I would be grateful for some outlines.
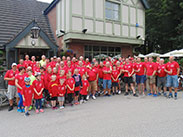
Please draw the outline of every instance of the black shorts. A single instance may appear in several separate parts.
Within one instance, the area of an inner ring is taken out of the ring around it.
[[[52,101],[56,101],[57,99],[57,97],[51,97],[50,100]]]
[[[112,87],[118,87],[118,82],[112,82]]]
[[[75,91],[74,94],[74,96],[78,96],[79,95],[79,91]]]
[[[133,78],[131,77],[124,77],[124,83],[129,84],[133,83]]]

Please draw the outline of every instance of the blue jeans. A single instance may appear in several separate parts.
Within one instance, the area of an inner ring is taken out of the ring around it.
[[[35,102],[36,109],[42,109],[42,99],[36,99],[36,104]]]
[[[103,79],[103,87],[105,90],[108,86],[108,89],[111,89],[111,84],[112,84],[111,80],[109,80]]]
[[[18,93],[18,95],[20,99],[18,103],[18,107],[21,108],[23,107],[23,99],[21,93]]]
[[[178,86],[178,76],[176,75],[167,75],[167,87],[172,87],[177,88]]]
[[[136,83],[139,84],[146,82],[145,81],[145,76],[143,75],[136,75]]]

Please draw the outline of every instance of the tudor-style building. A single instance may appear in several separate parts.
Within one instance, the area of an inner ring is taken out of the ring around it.
[[[0,56],[0,60],[2,60],[3,58],[4,64],[3,64],[5,68],[6,65],[9,69],[11,65],[14,62],[18,63],[18,60],[22,58],[27,54],[31,56],[36,56],[38,60],[39,58],[40,60],[41,55],[45,54],[48,57],[55,55],[57,55],[57,51],[58,47],[49,24],[49,21],[46,15],[43,15],[43,11],[50,5],[47,3],[39,2],[35,0],[1,0],[0,5],[1,5],[0,12],[0,47],[1,53],[4,52],[4,54]],[[31,36],[31,29],[35,26],[39,27],[40,31],[38,39],[32,39]],[[0,66],[2,67],[2,61],[0,61],[1,62]]]
[[[145,37],[145,9],[149,7],[146,0],[54,0],[47,8],[43,13],[48,16],[50,24],[58,45],[59,45],[60,49],[70,49],[78,56],[83,55],[83,56],[91,58],[97,55],[104,54],[110,56],[114,56],[120,54],[124,56],[132,55],[133,47],[143,44]]]

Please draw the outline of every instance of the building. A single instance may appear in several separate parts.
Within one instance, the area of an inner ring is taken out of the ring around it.
[[[84,55],[83,56],[91,58],[97,55],[104,54],[112,57],[116,55],[120,54],[125,57],[132,55],[133,51],[133,47],[143,44],[145,36],[145,11],[148,7],[147,0],[55,0],[45,9],[44,13],[49,19],[50,25],[60,49],[66,50],[70,48],[76,56]]]
[[[43,11],[50,5],[47,3],[39,2],[35,0],[1,0],[0,5],[0,60],[0,66],[4,65],[5,66],[10,67],[10,66],[13,62],[17,62],[18,63],[19,58],[24,58],[25,54],[29,54],[30,56],[35,55],[38,59],[43,54],[44,54],[49,57],[57,54],[57,51],[58,47],[55,39],[49,24],[49,21],[46,15],[43,15]],[[31,36],[31,29],[35,26],[40,27],[40,31],[38,39],[32,39]]]

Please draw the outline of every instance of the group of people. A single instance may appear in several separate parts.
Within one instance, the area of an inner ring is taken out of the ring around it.
[[[49,59],[43,54],[40,61],[36,61],[35,56],[32,56],[30,61],[29,59],[29,55],[25,55],[25,60],[21,59],[19,60],[19,64],[13,63],[11,70],[8,70],[3,79],[8,81],[8,87],[9,111],[13,110],[14,99],[16,96],[16,100],[18,108],[17,112],[24,112],[26,117],[30,115],[29,110],[35,107],[35,113],[43,112],[43,100],[47,106],[51,105],[52,109],[57,109],[57,105],[62,110],[67,103],[72,106],[84,103],[88,101],[90,97],[95,100],[97,96],[109,96],[117,94],[121,94],[121,82],[125,83],[125,96],[129,96],[129,91],[132,91],[134,97],[141,95],[145,96],[145,91],[149,88],[149,93],[146,95],[156,97],[162,94],[173,99],[172,88],[174,88],[174,98],[177,99],[178,77],[180,70],[179,64],[175,61],[173,56],[169,56],[169,62],[164,65],[164,59],[156,58],[156,62],[153,62],[153,57],[145,58],[142,63],[141,58],[133,58],[133,57],[113,59],[108,57],[103,61],[98,62],[94,57],[91,62],[88,58],[84,59],[81,55],[78,59],[74,57],[73,58],[64,56],[61,58],[55,56]],[[169,88],[169,95],[166,95],[167,87]]]

